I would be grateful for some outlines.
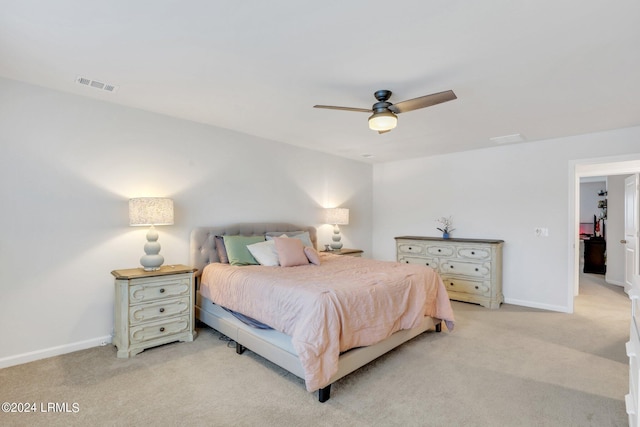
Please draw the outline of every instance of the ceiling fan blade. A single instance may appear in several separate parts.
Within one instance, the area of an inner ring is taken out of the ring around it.
[[[370,113],[373,111],[370,109],[348,107],[332,106],[322,105],[314,105],[314,108],[319,108],[337,110],[349,111],[360,112]]]
[[[457,95],[451,90],[441,92],[420,97],[400,102],[389,106],[389,110],[397,114],[415,110],[435,105],[441,103],[457,99]]]

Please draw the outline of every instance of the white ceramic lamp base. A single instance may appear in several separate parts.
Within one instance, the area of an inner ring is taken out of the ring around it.
[[[334,250],[339,250],[344,246],[341,242],[341,238],[340,231],[338,225],[334,225],[334,227],[332,239],[331,248]]]
[[[140,258],[140,262],[145,271],[158,271],[164,262],[164,257],[159,254],[161,246],[158,240],[159,235],[154,226],[151,226],[146,236],[147,242],[144,247],[145,255]]]

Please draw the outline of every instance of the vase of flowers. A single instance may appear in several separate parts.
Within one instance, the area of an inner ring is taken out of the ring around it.
[[[446,239],[450,238],[450,233],[455,230],[452,227],[452,218],[451,216],[449,217],[442,217],[436,220],[436,221],[438,225],[437,230],[441,231],[443,239]]]

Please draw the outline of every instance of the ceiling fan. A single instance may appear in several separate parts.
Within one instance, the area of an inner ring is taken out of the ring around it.
[[[408,100],[393,104],[388,101],[392,94],[390,90],[377,90],[374,95],[378,102],[374,103],[371,109],[321,105],[315,105],[314,108],[319,108],[370,113],[374,113],[369,118],[369,127],[381,134],[388,132],[397,126],[397,114],[403,113],[431,106],[453,100],[458,98],[454,92],[450,90],[432,94]]]

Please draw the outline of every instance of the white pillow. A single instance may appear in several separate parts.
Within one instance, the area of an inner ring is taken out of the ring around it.
[[[275,243],[272,239],[267,241],[251,244],[246,246],[249,251],[253,256],[261,265],[266,266],[278,266],[279,264],[278,254],[276,250]]]

